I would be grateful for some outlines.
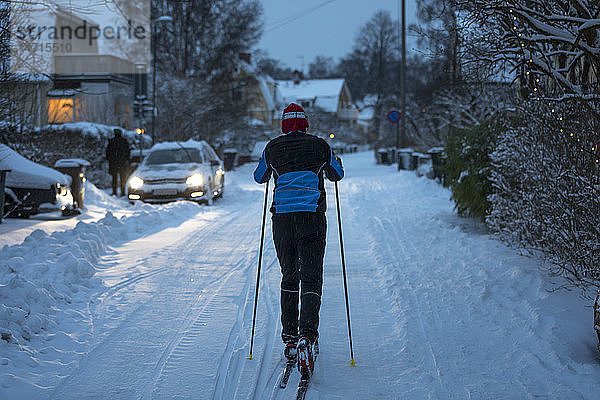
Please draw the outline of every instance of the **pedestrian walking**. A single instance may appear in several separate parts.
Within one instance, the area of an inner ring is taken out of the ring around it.
[[[318,338],[319,313],[321,302],[323,275],[323,260],[326,242],[326,198],[323,175],[333,182],[343,179],[344,173],[340,158],[336,157],[328,143],[323,139],[306,133],[309,125],[304,109],[299,104],[291,103],[285,109],[282,116],[282,135],[272,140],[266,145],[254,174],[255,182],[267,183],[273,174],[275,183],[273,201],[271,206],[273,238],[282,273],[281,288],[281,307],[282,339],[285,345],[284,353],[288,360],[297,361],[302,377],[310,377],[314,368],[313,350]]]
[[[118,128],[113,129],[114,137],[109,140],[106,150],[106,155],[109,165],[109,172],[112,176],[112,194],[116,196],[117,194],[117,179],[119,182],[121,196],[125,196],[125,186],[129,171],[130,149],[128,142],[122,135],[122,130]]]

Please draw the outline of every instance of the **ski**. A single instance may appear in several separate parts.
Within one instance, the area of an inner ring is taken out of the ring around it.
[[[286,388],[288,382],[292,371],[296,366],[296,361],[287,361],[285,367],[282,378],[280,382],[279,387],[283,389]]]
[[[297,396],[296,400],[304,400],[306,395],[307,390],[310,382],[310,377],[302,377],[298,385],[298,389]]]

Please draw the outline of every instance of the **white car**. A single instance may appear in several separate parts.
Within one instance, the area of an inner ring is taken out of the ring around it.
[[[127,184],[128,200],[133,201],[141,200],[145,202],[158,203],[179,200],[190,200],[212,204],[214,199],[222,196],[224,188],[224,174],[223,163],[209,144],[204,141],[189,140],[185,142],[163,142],[154,145],[141,163],[128,180]]]

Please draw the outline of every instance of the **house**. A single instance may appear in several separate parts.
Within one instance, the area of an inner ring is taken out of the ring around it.
[[[88,37],[82,38],[76,34],[82,26],[90,30],[101,27],[86,17],[79,16],[72,12],[59,8],[51,10],[44,10],[39,20],[44,21],[48,28],[42,32],[54,32],[37,40],[45,40],[45,45],[55,51],[35,54],[35,50],[21,56],[24,61],[33,57],[40,60],[36,64],[38,71],[16,73],[14,81],[2,82],[0,88],[4,99],[15,98],[15,93],[19,94],[18,101],[12,101],[13,106],[23,111],[27,118],[20,118],[21,122],[27,121],[33,125],[39,127],[48,124],[85,121],[129,128],[135,125],[133,119],[133,104],[135,95],[136,77],[145,75],[145,65],[143,71],[131,61],[109,54],[102,54],[99,40]]]
[[[358,109],[354,106],[348,86],[343,78],[333,79],[320,79],[302,80],[298,78],[294,80],[283,80],[277,81],[278,89],[281,93],[284,105],[293,102],[299,104],[306,109],[318,109],[335,117],[338,122],[354,125],[358,123],[359,117]]]
[[[129,61],[108,55],[75,55],[71,56],[57,56],[57,61],[79,66],[70,73],[54,74],[53,79],[54,85],[52,89],[47,92],[47,124],[84,121],[102,123],[108,125],[122,126],[126,128],[133,126],[132,104],[134,99],[134,67]],[[115,65],[130,73],[105,73],[104,65]]]
[[[109,54],[101,54],[99,40],[79,39],[75,36],[64,35],[55,39],[55,47],[66,50],[53,55],[54,70],[53,80],[54,86],[47,94],[47,123],[57,123],[86,121],[130,128],[133,124],[134,79],[136,67],[131,61]],[[74,31],[79,27],[86,25],[90,28],[98,25],[93,22],[59,8],[56,12],[56,26]]]
[[[241,53],[239,61],[233,74],[230,86],[231,99],[235,103],[245,103],[247,107],[248,115],[255,124],[262,124],[268,129],[279,130],[279,117],[281,98],[277,82],[268,75],[259,73],[251,61],[251,55],[247,53]]]

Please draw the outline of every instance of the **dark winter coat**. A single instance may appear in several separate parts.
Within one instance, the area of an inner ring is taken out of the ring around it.
[[[120,135],[115,135],[115,137],[109,140],[108,145],[106,149],[106,157],[108,161],[109,165],[109,174],[115,174],[124,168],[128,167],[130,156],[130,149],[127,140]]]
[[[345,175],[340,161],[334,154],[327,142],[321,138],[301,132],[293,132],[278,137],[270,141],[265,148],[254,174],[255,182],[264,183],[268,181],[273,173],[275,181],[274,197],[271,212],[276,213],[284,213],[308,211],[313,212],[326,212],[326,201],[323,172],[330,181],[338,181]]]

